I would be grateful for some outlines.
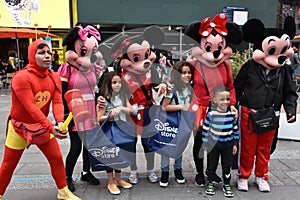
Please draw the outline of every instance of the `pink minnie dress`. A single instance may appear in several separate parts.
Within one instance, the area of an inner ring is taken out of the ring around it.
[[[68,83],[68,90],[75,89],[79,89],[81,92],[83,99],[86,104],[88,110],[90,111],[91,115],[89,119],[85,120],[83,124],[75,124],[75,125],[72,129],[72,131],[85,131],[90,130],[98,126],[96,115],[95,99],[95,87],[97,83],[98,72],[102,71],[98,69],[96,65],[94,69],[92,69],[88,72],[81,72],[76,69],[68,64],[62,64],[58,71],[58,73],[63,81],[69,82]]]

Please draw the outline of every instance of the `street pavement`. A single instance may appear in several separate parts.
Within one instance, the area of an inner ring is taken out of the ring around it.
[[[183,173],[186,178],[186,183],[182,185],[177,184],[174,178],[174,174],[171,166],[169,185],[166,189],[159,187],[158,183],[149,183],[146,177],[146,165],[145,160],[140,142],[138,144],[137,150],[138,170],[140,179],[138,184],[134,185],[132,189],[121,189],[121,195],[111,195],[106,188],[107,185],[106,172],[94,172],[95,176],[100,180],[101,184],[97,186],[93,186],[79,180],[82,167],[82,160],[80,156],[74,172],[74,177],[76,189],[75,194],[85,200],[107,199],[122,200],[172,200],[213,199],[226,199],[223,194],[221,184],[217,185],[216,192],[214,196],[205,195],[205,188],[196,186],[194,180],[196,174],[192,154],[193,138],[191,138],[183,156]],[[236,189],[237,171],[232,170],[232,184],[235,196],[230,199],[268,199],[273,200],[300,199],[300,142],[296,141],[279,140],[277,149],[271,157],[269,168],[271,192],[267,193],[259,192],[254,182],[254,176],[251,176],[249,183],[249,192],[241,192]],[[12,180],[2,200],[56,200],[57,190],[50,173],[50,168],[44,156],[34,145],[26,150],[16,169]],[[5,139],[6,120],[9,113],[11,102],[10,92],[4,91],[0,91],[0,160],[2,161]],[[61,151],[65,160],[69,147],[69,139],[59,140]],[[160,156],[156,153],[155,162],[155,170],[160,176]],[[129,168],[121,170],[123,178],[127,180],[130,172]],[[220,166],[217,171],[218,175],[221,175]]]

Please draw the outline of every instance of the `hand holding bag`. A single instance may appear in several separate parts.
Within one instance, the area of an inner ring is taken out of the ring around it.
[[[108,121],[109,115],[99,128],[91,130],[86,132],[84,143],[89,153],[90,162],[92,171],[100,171],[110,169],[112,168],[115,169],[125,168],[131,165],[134,160],[135,156],[134,151],[135,144],[134,127],[132,123],[119,120],[117,121]]]

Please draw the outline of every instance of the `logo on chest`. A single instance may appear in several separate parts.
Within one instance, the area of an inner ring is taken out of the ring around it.
[[[35,96],[35,102],[38,107],[38,108],[42,108],[43,106],[47,104],[50,99],[51,95],[49,91],[46,91],[42,92],[38,92]]]

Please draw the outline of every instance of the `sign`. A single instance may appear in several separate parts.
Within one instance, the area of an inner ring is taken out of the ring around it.
[[[50,24],[52,28],[70,28],[70,19],[69,4],[69,0],[17,0],[19,1],[13,0],[0,0],[0,26],[11,27],[26,27],[35,28],[36,23],[38,28],[45,28],[47,29]]]
[[[229,22],[233,22],[239,25],[243,25],[248,19],[248,8],[244,7],[226,7],[228,6],[222,8],[223,12],[226,13]]]

